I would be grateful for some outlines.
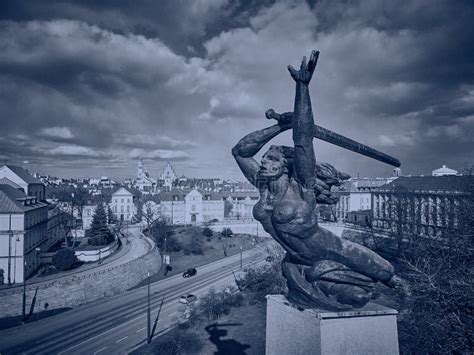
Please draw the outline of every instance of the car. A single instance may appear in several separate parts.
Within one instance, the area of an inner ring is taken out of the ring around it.
[[[184,278],[188,278],[196,275],[197,274],[197,270],[194,268],[190,268],[186,270],[183,274],[183,276]]]
[[[180,303],[187,304],[191,303],[195,301],[196,301],[197,297],[196,296],[192,294],[187,294],[189,295],[182,295],[179,300]]]
[[[267,262],[274,262],[275,260],[276,259],[272,256],[267,256],[265,260]]]

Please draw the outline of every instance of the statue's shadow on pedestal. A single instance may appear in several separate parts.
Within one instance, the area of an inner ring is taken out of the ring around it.
[[[206,327],[205,330],[210,334],[209,339],[212,343],[216,345],[217,350],[213,355],[246,355],[246,350],[250,348],[251,346],[247,344],[243,344],[233,339],[221,339],[228,335],[227,327],[240,326],[244,325],[241,323],[225,323],[221,324],[215,323]]]

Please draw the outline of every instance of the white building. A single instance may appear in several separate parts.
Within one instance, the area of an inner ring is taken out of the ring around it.
[[[152,193],[156,191],[156,187],[157,185],[156,181],[151,178],[150,177],[144,166],[143,161],[140,157],[140,159],[138,165],[137,178],[135,182],[135,186],[139,191]]]
[[[438,169],[432,171],[432,176],[439,176],[454,175],[458,175],[458,171],[453,169],[448,168],[446,165],[442,165],[442,167]]]
[[[232,204],[228,217],[232,218],[241,219],[253,219],[253,208],[260,198],[259,193],[250,191],[248,192],[234,192],[229,194],[226,198],[227,202]]]
[[[134,194],[124,187],[120,187],[118,190],[113,193],[110,205],[112,211],[118,220],[131,221],[138,211],[134,202]]]
[[[37,269],[40,262],[39,255],[39,251],[49,248],[48,235],[48,204],[39,201],[39,197],[27,195],[18,189],[6,184],[0,184],[0,269],[3,269],[6,283],[21,283]]]
[[[35,178],[31,175],[24,169],[20,167],[11,165],[3,165],[0,169],[0,183],[10,185],[15,188],[21,188],[26,195],[37,197],[41,201],[46,199],[45,192],[45,185],[39,180]]]
[[[199,224],[213,220],[223,221],[224,217],[224,198],[222,195],[210,192],[205,192],[194,189],[187,191],[175,189],[168,192],[161,192],[159,196],[160,198],[160,215],[173,224]]]

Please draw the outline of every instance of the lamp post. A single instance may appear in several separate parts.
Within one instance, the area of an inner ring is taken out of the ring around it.
[[[147,296],[147,343],[150,343],[151,339],[151,319],[150,300],[150,275],[149,271],[147,275],[148,279]]]
[[[22,308],[22,317],[23,321],[25,320],[26,316],[26,260],[24,261],[23,278],[23,289]]]
[[[240,248],[240,267],[242,270],[242,250],[243,248],[241,243]]]

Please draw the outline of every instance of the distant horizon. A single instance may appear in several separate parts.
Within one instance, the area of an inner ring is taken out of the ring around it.
[[[106,177],[115,181],[123,182],[127,179],[136,179],[137,175],[137,166],[136,166],[133,174],[117,176],[107,174],[89,175],[71,175],[51,173],[37,169],[35,164],[30,164],[26,167],[30,173],[37,173],[41,175],[48,175],[53,177],[69,179],[88,179]],[[218,179],[229,179],[240,182],[243,182],[247,181],[242,174],[241,178],[235,177],[215,176],[211,175],[205,176],[192,176],[185,173],[187,172],[176,171],[175,163],[169,162],[175,171],[178,178],[184,175],[186,178],[197,179],[209,179],[213,178]],[[444,165],[448,168],[456,170],[460,173],[466,166],[460,168],[449,166],[451,165],[443,163],[438,166],[433,168],[431,171],[415,173],[411,172],[406,172],[402,169],[402,175],[407,176],[431,176],[432,172],[433,171],[440,168]],[[156,173],[152,173],[148,168],[146,160],[143,160],[145,169],[149,174],[152,179],[158,179],[164,168],[168,162],[164,162],[160,168],[155,168]],[[392,171],[389,175],[383,176],[371,176],[362,174],[362,173],[351,175],[351,178],[388,178],[393,177],[393,167]],[[7,161],[7,164],[18,166],[25,168],[25,164],[16,164]],[[131,167],[131,171],[133,171],[133,167]],[[138,165],[138,160],[136,162]]]

